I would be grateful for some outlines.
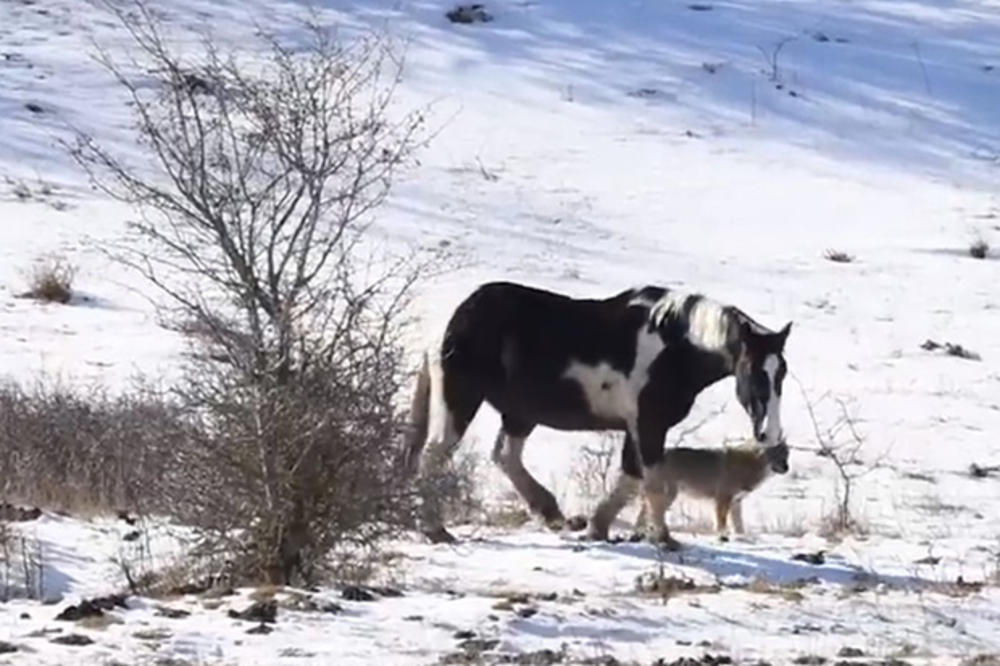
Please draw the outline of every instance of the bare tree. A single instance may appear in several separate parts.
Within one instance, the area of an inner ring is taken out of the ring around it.
[[[803,386],[798,383],[814,430],[814,434],[819,448],[816,455],[827,458],[834,464],[838,477],[836,496],[837,507],[828,527],[834,532],[842,532],[857,528],[857,522],[852,512],[853,495],[857,481],[881,466],[883,455],[873,462],[868,462],[863,459],[861,453],[866,443],[866,439],[858,430],[846,402],[840,398],[834,398],[838,408],[837,416],[831,425],[827,427],[821,426],[815,410],[815,403],[811,401]],[[817,403],[829,396],[823,395]]]
[[[204,353],[194,356],[177,396],[198,415],[190,445],[177,450],[175,472],[163,479],[164,492],[180,515],[206,530],[217,548],[242,557],[246,575],[284,584],[294,577],[312,578],[332,544],[351,538],[367,545],[403,519],[408,497],[394,477],[396,435],[404,422],[394,400],[405,376],[401,340],[410,290],[420,270],[411,260],[378,256],[369,229],[372,213],[386,199],[394,174],[409,161],[422,136],[423,118],[419,112],[394,113],[393,99],[403,62],[388,35],[374,33],[345,44],[329,31],[304,22],[305,43],[294,48],[276,37],[260,35],[264,59],[245,59],[205,37],[197,53],[174,51],[162,24],[145,4],[138,2],[113,10],[133,40],[125,65],[103,50],[98,57],[129,95],[140,145],[147,150],[152,167],[131,164],[89,136],[80,134],[71,152],[104,192],[135,207],[141,219],[130,225],[139,242],[119,249],[119,257],[140,271],[167,295],[175,314],[199,330]]]

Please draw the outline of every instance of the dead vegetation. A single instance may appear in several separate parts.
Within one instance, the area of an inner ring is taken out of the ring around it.
[[[846,402],[838,397],[832,399],[836,406],[834,415],[827,426],[822,426],[815,407],[830,396],[824,395],[815,403],[810,399],[800,382],[799,386],[812,425],[816,442],[818,446],[817,455],[830,460],[836,471],[838,482],[834,490],[835,506],[833,511],[824,516],[821,534],[832,537],[847,532],[862,533],[866,531],[863,524],[853,512],[853,501],[857,483],[863,478],[882,466],[883,454],[873,461],[867,461],[861,456],[867,440],[856,427],[855,420]]]
[[[487,523],[491,521],[503,522],[506,514],[503,508],[487,508],[481,495],[481,475],[485,473],[481,456],[476,452],[474,444],[471,439],[463,444],[463,450],[452,456],[447,465],[434,480],[436,494],[442,498],[442,511],[446,521],[454,524]]]
[[[3,180],[14,200],[26,203],[35,202],[45,204],[58,211],[68,210],[69,206],[63,199],[64,195],[56,184],[45,180],[39,177],[32,182],[22,179],[18,179],[4,175]]]
[[[969,473],[971,477],[978,479],[988,478],[1000,472],[1000,465],[982,465],[974,462],[970,464]]]
[[[817,581],[810,579],[801,579],[794,581],[783,583],[777,583],[770,581],[763,577],[757,577],[744,587],[742,589],[752,593],[777,597],[785,601],[793,603],[799,603],[805,599],[802,590]]]
[[[930,582],[925,584],[925,590],[956,598],[961,598],[980,593],[986,584],[986,581],[971,581],[965,580],[963,576],[958,576],[955,580],[947,581],[938,581]]]
[[[484,5],[480,4],[470,4],[466,5],[458,5],[444,14],[448,20],[453,23],[464,24],[485,23],[493,21],[493,16],[486,11]]]
[[[757,44],[757,48],[766,64],[766,69],[761,71],[768,76],[768,80],[772,83],[780,90],[783,86],[783,78],[780,63],[781,53],[786,46],[796,40],[797,36],[792,35],[783,37],[771,45],[767,48]]]
[[[712,594],[717,593],[721,590],[721,586],[717,584],[699,584],[689,577],[683,576],[668,575],[663,563],[660,563],[656,570],[638,575],[635,580],[635,590],[639,595],[658,598],[665,604],[671,599],[683,594]]]
[[[960,358],[967,360],[980,361],[982,360],[979,354],[959,344],[950,342],[940,343],[929,339],[921,344],[921,349],[928,351],[940,351],[945,355]]]
[[[573,480],[579,489],[580,494],[590,504],[586,509],[591,509],[608,494],[616,477],[619,467],[621,437],[613,433],[603,433],[591,439],[579,449],[572,472]]]
[[[132,41],[124,59],[101,50],[99,60],[129,97],[136,121],[137,142],[148,149],[151,170],[141,170],[82,133],[70,151],[101,191],[136,208],[139,221],[130,226],[140,242],[117,249],[115,257],[161,289],[163,314],[198,334],[182,381],[170,391],[181,417],[170,433],[170,464],[154,482],[162,509],[200,533],[202,568],[245,582],[311,582],[338,569],[330,553],[344,553],[352,570],[388,536],[413,523],[415,495],[400,477],[400,440],[407,421],[396,400],[408,374],[402,347],[410,290],[426,265],[382,251],[368,232],[373,215],[386,198],[397,170],[413,164],[424,122],[421,112],[398,112],[393,96],[402,68],[401,54],[387,34],[370,34],[342,43],[332,31],[303,20],[306,42],[293,44],[261,31],[262,61],[249,62],[206,38],[200,48],[179,54],[151,6],[138,1],[111,10]],[[140,84],[130,73],[135,65],[152,74]]]
[[[0,603],[15,598],[43,599],[45,592],[45,555],[41,542],[24,534],[4,521],[0,521]]]
[[[977,259],[986,259],[990,250],[990,244],[982,237],[976,237],[970,244],[968,250],[970,257]]]
[[[855,255],[840,250],[828,249],[824,252],[823,257],[829,261],[836,263],[851,263],[855,261]]]
[[[124,508],[139,512],[167,509],[156,494],[161,481],[169,472],[175,450],[186,440],[188,427],[177,407],[155,391],[143,389],[132,394],[113,397],[97,389],[88,391],[39,383],[27,388],[10,384],[0,384],[0,497],[84,515],[99,512],[112,513]]]
[[[44,302],[63,304],[69,304],[74,295],[73,286],[77,271],[76,267],[70,263],[65,258],[55,255],[47,255],[36,260],[27,275],[29,289],[21,294],[21,298],[29,298]]]

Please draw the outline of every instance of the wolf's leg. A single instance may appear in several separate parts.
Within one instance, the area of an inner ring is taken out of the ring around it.
[[[742,498],[734,498],[730,511],[730,515],[735,532],[740,535],[744,535],[745,533],[742,510]]]
[[[731,508],[732,500],[731,496],[722,495],[715,498],[716,513],[717,533],[721,540],[728,540],[728,534],[727,519]]]

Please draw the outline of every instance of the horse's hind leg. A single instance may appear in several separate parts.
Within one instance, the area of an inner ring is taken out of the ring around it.
[[[520,423],[504,414],[503,424],[496,438],[492,456],[494,462],[499,466],[534,513],[541,515],[548,525],[555,529],[561,528],[565,520],[556,500],[552,493],[538,482],[523,465],[522,457],[525,441],[534,426]]]
[[[428,434],[426,446],[421,455],[419,466],[419,480],[422,504],[422,531],[432,543],[454,542],[455,538],[444,528],[441,485],[445,480],[445,469],[453,454],[456,447],[475,415],[483,400],[482,393],[478,391],[475,382],[468,381],[455,374],[445,376],[439,363],[432,363],[430,369],[430,389]],[[445,387],[446,379],[448,384],[446,392]]]

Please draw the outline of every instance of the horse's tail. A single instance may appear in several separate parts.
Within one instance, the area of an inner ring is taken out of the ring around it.
[[[429,416],[431,380],[427,353],[425,351],[417,376],[416,383],[410,407],[409,421],[406,436],[405,449],[404,468],[408,478],[415,477],[419,469],[420,456],[427,441]]]

